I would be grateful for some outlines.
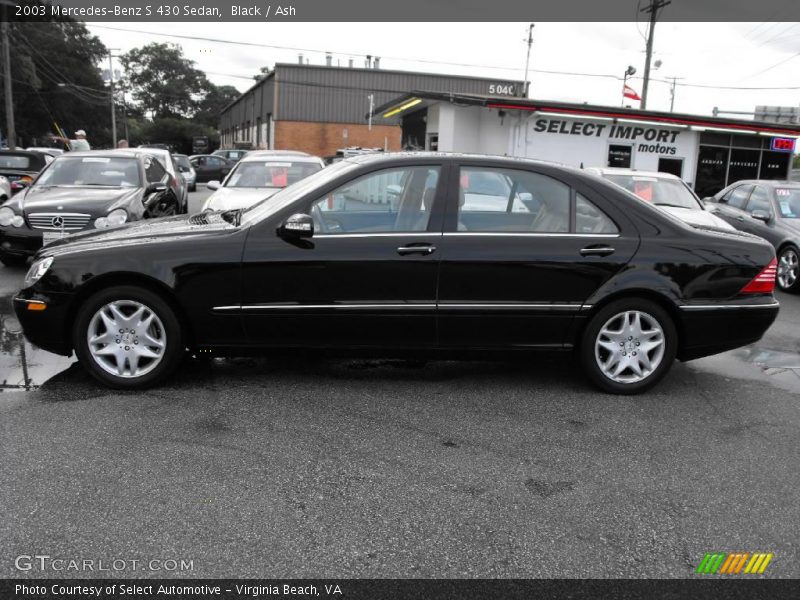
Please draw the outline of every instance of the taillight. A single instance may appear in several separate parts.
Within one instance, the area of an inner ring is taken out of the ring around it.
[[[749,294],[753,294],[772,293],[774,290],[777,271],[777,261],[774,257],[771,262],[763,269],[745,286],[741,289],[740,293]]]

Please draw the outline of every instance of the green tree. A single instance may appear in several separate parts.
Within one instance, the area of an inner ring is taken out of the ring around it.
[[[219,144],[219,137],[216,128],[205,125],[198,122],[177,117],[163,117],[150,120],[141,121],[136,128],[135,143],[163,143],[169,145],[173,152],[187,154],[192,154],[192,137],[197,136],[208,136],[211,148]]]
[[[133,49],[121,56],[120,61],[126,72],[120,86],[130,94],[135,106],[155,118],[178,117],[191,117],[198,109],[206,91],[207,81],[204,73],[196,68],[194,62],[184,57],[182,49],[175,44],[161,43],[152,43],[140,48]]]
[[[196,121],[205,125],[216,128],[219,122],[219,116],[223,109],[234,100],[240,96],[239,91],[234,87],[229,85],[217,86],[210,81],[206,81],[204,95],[203,99],[199,103],[198,109],[194,117]]]
[[[85,129],[93,146],[101,146],[110,143],[110,98],[104,84],[99,67],[107,52],[101,41],[89,33],[84,24],[64,17],[54,21],[14,21],[13,11],[9,9],[11,62],[15,123],[19,145],[23,146],[41,143],[46,135],[55,133],[54,121],[70,136],[76,129]],[[0,91],[1,128],[5,135],[5,108],[2,88]],[[41,5],[38,1],[29,1],[24,4]]]

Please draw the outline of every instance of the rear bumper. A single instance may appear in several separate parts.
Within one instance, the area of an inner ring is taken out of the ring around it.
[[[72,349],[71,337],[69,327],[68,313],[72,294],[49,293],[45,294],[28,290],[22,290],[13,301],[14,309],[27,340],[41,349],[57,354],[67,356],[71,355]],[[35,311],[27,309],[31,301],[42,302],[46,304],[45,310]]]
[[[770,297],[770,300],[736,304],[716,305],[691,304],[680,306],[683,326],[681,346],[678,353],[678,359],[685,361],[711,355],[741,347],[759,341],[775,320],[779,311],[779,303]]]

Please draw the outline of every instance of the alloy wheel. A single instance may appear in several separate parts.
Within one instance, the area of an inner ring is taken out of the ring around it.
[[[628,384],[640,382],[650,376],[659,366],[664,356],[666,341],[663,329],[654,317],[644,312],[634,310],[630,310],[613,315],[601,328],[595,340],[595,359],[599,368],[605,377],[615,382]]]
[[[167,343],[166,331],[162,322],[153,310],[140,302],[129,300],[115,300],[104,305],[92,316],[87,331],[87,339],[89,351],[96,364],[109,373],[118,377],[129,378],[141,377],[156,368],[163,358]]]
[[[794,285],[797,280],[800,268],[800,260],[796,251],[791,248],[787,248],[781,255],[779,261],[777,278],[779,286],[783,289],[787,289]]]

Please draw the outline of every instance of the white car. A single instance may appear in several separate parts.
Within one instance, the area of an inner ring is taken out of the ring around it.
[[[8,179],[4,176],[0,176],[0,204],[1,204],[8,200],[12,196],[10,183]]]
[[[710,212],[686,183],[675,175],[659,172],[640,171],[620,168],[598,168],[592,167],[584,170],[595,174],[619,186],[692,226],[729,230],[735,230],[730,224]]]
[[[251,151],[237,163],[222,183],[215,181],[208,182],[207,187],[215,192],[203,204],[202,211],[224,211],[249,207],[256,203],[273,195],[280,190],[324,168],[324,163],[321,158],[300,152],[288,151]]]

